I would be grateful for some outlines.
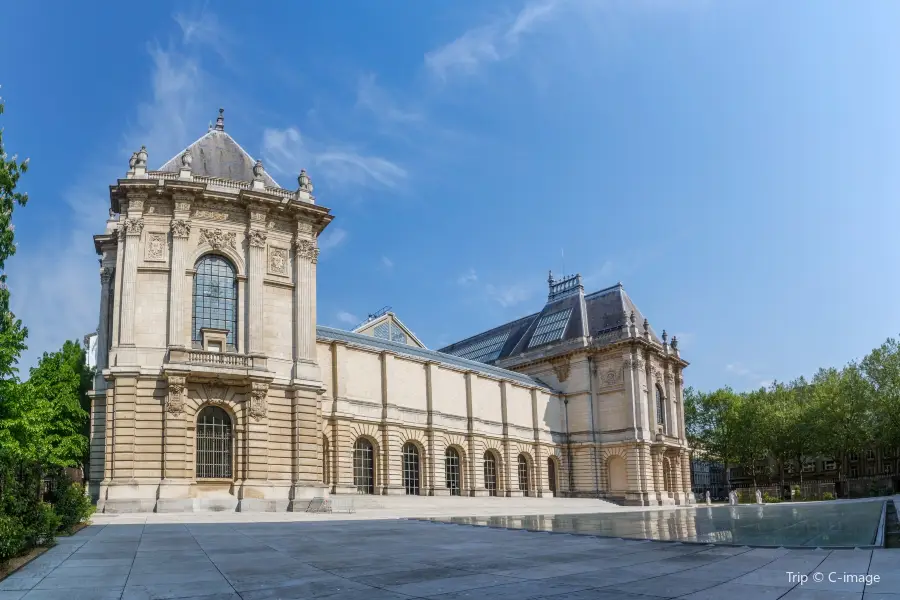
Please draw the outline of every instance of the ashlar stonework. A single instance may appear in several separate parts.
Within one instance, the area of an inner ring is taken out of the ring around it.
[[[92,394],[89,490],[103,512],[231,510],[250,511],[305,510],[310,498],[347,493],[486,496],[597,496],[640,506],[692,502],[682,406],[683,367],[676,342],[658,338],[618,285],[585,297],[579,278],[551,279],[547,307],[540,313],[438,351],[428,350],[392,313],[386,313],[351,332],[316,325],[317,238],[333,219],[330,210],[317,204],[308,173],[301,172],[296,191],[283,188],[225,132],[222,112],[209,132],[157,171],[147,171],[148,149],[134,153],[126,175],[110,188],[111,215],[102,234],[93,237],[101,262],[97,373]]]

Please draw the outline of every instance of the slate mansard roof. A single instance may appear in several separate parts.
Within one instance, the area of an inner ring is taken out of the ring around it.
[[[366,335],[323,326],[316,326],[317,339],[321,341],[337,341],[380,350],[384,350],[457,368],[469,370],[489,376],[512,380],[527,386],[539,387],[550,393],[555,393],[552,389],[538,379],[516,372],[432,350],[430,350]]]
[[[181,157],[185,150],[189,150],[193,159],[192,172],[196,175],[237,181],[252,182],[254,178],[253,168],[256,161],[224,130],[223,112],[220,108],[220,114],[216,124],[204,135],[163,165],[159,170],[177,173],[181,167]],[[268,173],[263,172],[263,181],[267,187],[281,188]]]
[[[580,275],[556,280],[550,277],[548,300],[541,311],[516,320],[444,347],[438,351],[492,365],[538,350],[568,341],[592,337],[595,344],[606,345],[628,338],[627,327],[630,315],[634,312],[636,330],[643,331],[644,316],[626,293],[621,283],[588,295],[584,294]],[[662,343],[651,327],[650,332],[653,342]]]

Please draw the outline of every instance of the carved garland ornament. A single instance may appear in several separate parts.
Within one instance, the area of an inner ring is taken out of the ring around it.
[[[317,258],[319,253],[319,249],[313,240],[303,239],[297,240],[297,256],[308,260],[313,264],[317,263]]]
[[[258,421],[265,417],[267,410],[266,397],[268,389],[267,385],[263,383],[253,383],[251,388],[248,414],[255,420]]]
[[[173,220],[171,224],[171,229],[173,237],[180,238],[185,238],[189,237],[190,232],[191,228],[191,223],[187,220]]]
[[[201,241],[207,242],[212,248],[217,250],[223,247],[229,247],[236,250],[236,236],[234,232],[224,232],[220,229],[216,229],[212,230],[208,229],[200,229],[200,235]]]
[[[167,413],[177,416],[184,412],[184,394],[186,387],[186,377],[181,377],[173,376],[168,378],[168,393],[165,402],[165,409]]]
[[[247,238],[250,245],[254,247],[264,248],[266,244],[267,235],[266,231],[258,229],[252,229],[247,232]]]

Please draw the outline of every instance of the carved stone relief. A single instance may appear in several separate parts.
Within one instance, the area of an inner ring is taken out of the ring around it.
[[[282,276],[288,276],[288,249],[269,246],[268,251],[268,269],[271,274]]]
[[[145,249],[145,260],[150,261],[165,261],[168,251],[167,234],[156,232],[148,233]]]
[[[565,360],[555,361],[552,366],[554,374],[559,382],[564,382],[568,379],[570,372],[570,361],[567,359],[563,359]]]
[[[112,279],[115,270],[111,267],[102,267],[100,271],[101,281],[102,285],[107,285]]]
[[[228,220],[229,216],[226,212],[217,211],[205,209],[199,209],[194,212],[193,216],[194,218],[212,221],[219,221],[219,222]]]
[[[165,401],[165,409],[167,413],[177,416],[184,412],[184,394],[186,387],[186,378],[179,376],[168,376],[168,392]]]
[[[266,397],[268,389],[268,385],[263,383],[258,383],[254,382],[251,387],[249,408],[248,413],[254,420],[258,421],[265,417],[267,412],[267,408]]]
[[[200,239],[205,242],[215,249],[219,249],[223,247],[229,247],[236,250],[236,235],[234,232],[226,231],[219,229],[200,229]]]
[[[147,215],[158,216],[171,216],[173,211],[171,207],[167,204],[159,203],[151,203],[147,208],[146,213]]]

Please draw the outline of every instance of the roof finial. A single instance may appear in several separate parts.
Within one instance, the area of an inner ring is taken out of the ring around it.
[[[298,189],[304,192],[311,193],[313,189],[311,181],[305,169],[301,169],[301,171],[298,177]]]
[[[192,155],[189,148],[183,152],[181,158],[181,162],[183,167],[189,169],[191,168],[192,160]]]
[[[140,150],[136,154],[136,166],[141,167],[146,167],[148,156],[145,145],[142,145]]]
[[[677,350],[678,348],[678,343],[677,336],[673,336],[671,344],[671,346],[673,350]]]
[[[668,338],[666,330],[663,330],[662,335],[662,340],[664,346],[667,342],[667,338]]]
[[[649,333],[649,323],[648,319],[645,318],[643,322],[643,328],[645,332],[645,333]]]
[[[215,128],[218,131],[224,131],[224,108],[219,108],[219,114],[216,121]]]
[[[263,176],[265,171],[262,161],[258,159],[253,167],[254,180],[259,180],[259,181],[263,180]]]
[[[636,319],[635,311],[633,310],[632,310],[629,317],[630,322],[633,324],[635,323]]]
[[[548,280],[548,284],[552,286],[554,283],[554,279],[552,274],[552,270],[549,271]]]
[[[134,152],[129,160],[129,170],[133,171],[135,166],[136,166],[137,160],[137,152]]]

